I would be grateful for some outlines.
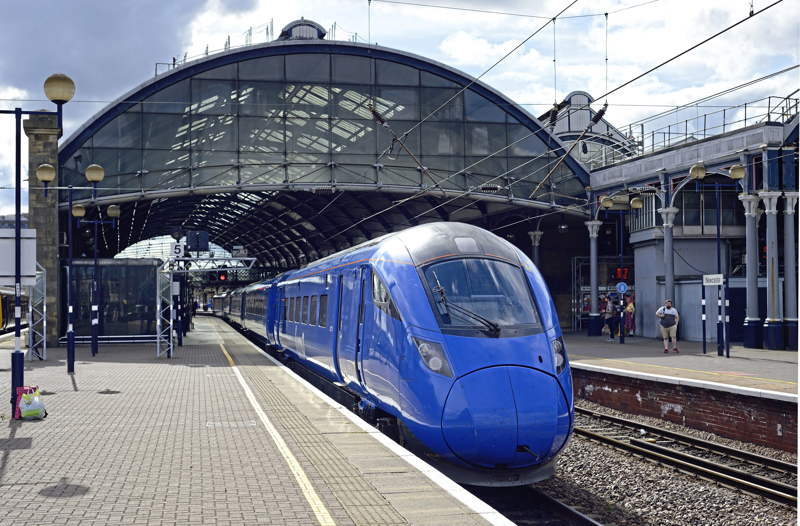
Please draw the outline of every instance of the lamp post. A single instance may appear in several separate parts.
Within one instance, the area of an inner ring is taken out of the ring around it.
[[[71,212],[73,216],[79,219],[79,224],[94,224],[94,260],[92,286],[92,314],[91,318],[92,330],[91,344],[93,356],[97,355],[99,351],[98,347],[99,329],[99,301],[98,278],[99,274],[98,257],[97,253],[98,249],[98,224],[111,224],[115,229],[116,219],[120,214],[120,208],[116,205],[110,205],[107,209],[107,215],[111,217],[111,221],[104,221],[98,218],[91,220],[82,220],[81,218],[85,216],[86,210],[84,206],[79,203],[71,207]],[[92,200],[96,199],[96,192],[97,184],[103,180],[104,176],[104,171],[102,167],[96,164],[87,167],[85,174],[88,181],[92,183],[93,187]]]
[[[622,208],[614,211],[609,211],[616,204],[620,204],[609,196],[605,196],[601,201],[601,205],[604,210],[606,215],[609,213],[617,213],[620,217],[619,247],[620,267],[620,272],[624,267],[624,252],[623,248],[624,228],[624,216],[632,214],[638,217],[638,212],[643,206],[643,200],[639,197],[634,197],[627,203],[626,210]],[[624,294],[625,291],[619,289],[620,298],[620,302],[622,326],[620,329],[620,344],[625,344],[625,339],[624,314],[625,313]]]
[[[690,178],[696,180],[696,192],[700,192],[703,187],[715,188],[716,213],[717,267],[717,274],[722,274],[721,255],[721,209],[720,204],[721,196],[720,187],[731,187],[735,189],[739,187],[739,183],[745,176],[745,169],[739,165],[732,166],[729,171],[729,176],[734,183],[701,183],[707,174],[704,164],[700,161],[691,167],[689,173]],[[726,355],[729,359],[730,355],[729,329],[728,325],[729,321],[727,311],[729,277],[727,271],[724,275],[724,285],[726,289],[725,299],[726,303],[725,317],[723,321],[722,292],[722,284],[718,285],[718,307],[717,342],[718,356]],[[703,331],[705,336],[705,320],[703,320]],[[727,349],[726,353],[722,349]]]
[[[16,388],[22,386],[24,381],[24,356],[21,350],[21,253],[21,141],[22,115],[51,115],[53,112],[41,111],[23,111],[20,107],[13,110],[0,110],[0,114],[13,114],[15,118],[15,350],[12,356],[12,391],[11,402],[13,416],[16,408]],[[57,116],[59,130],[62,124],[62,106],[72,98],[75,87],[73,82],[68,76],[61,74],[53,74],[45,80],[44,89],[46,96],[57,105]]]

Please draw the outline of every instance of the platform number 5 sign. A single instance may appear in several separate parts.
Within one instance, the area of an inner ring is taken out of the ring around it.
[[[171,256],[174,257],[183,257],[184,255],[184,245],[179,243],[172,243],[171,246]]]

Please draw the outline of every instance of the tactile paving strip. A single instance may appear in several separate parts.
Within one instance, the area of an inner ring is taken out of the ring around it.
[[[356,525],[399,525],[408,523],[377,489],[368,482],[359,471],[295,406],[267,376],[263,371],[262,366],[256,366],[254,362],[263,362],[264,358],[255,350],[247,344],[235,344],[230,337],[226,343],[226,349],[230,352],[243,374],[248,380],[257,396],[263,400],[264,406],[277,420],[316,471]],[[386,451],[387,456],[393,453]]]

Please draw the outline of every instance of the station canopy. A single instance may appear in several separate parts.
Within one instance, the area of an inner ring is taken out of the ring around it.
[[[97,252],[107,258],[140,241],[171,233],[174,228],[209,231],[210,241],[229,250],[240,244],[265,267],[292,268],[380,235],[430,221],[468,221],[484,226],[494,216],[520,210],[528,214],[554,209],[581,215],[589,179],[585,168],[569,155],[531,200],[530,195],[566,150],[535,117],[497,91],[448,66],[400,51],[357,43],[288,37],[283,40],[228,51],[183,64],[159,75],[113,102],[80,128],[59,148],[61,186],[86,187],[85,168],[96,163],[105,169],[95,206],[87,209],[88,220],[103,214],[107,204],[118,203],[123,211],[116,231],[105,224]],[[371,113],[371,104],[425,169],[423,170]],[[92,193],[82,189],[74,192],[74,201],[87,203]],[[59,192],[61,214],[67,214],[67,193]]]

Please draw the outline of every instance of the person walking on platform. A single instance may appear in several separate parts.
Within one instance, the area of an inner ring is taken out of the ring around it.
[[[613,301],[609,298],[606,306],[605,315],[605,320],[609,330],[609,338],[605,341],[615,341],[614,337],[616,332],[616,328],[618,324],[618,314]]]
[[[679,312],[673,307],[672,300],[668,299],[663,307],[659,308],[656,313],[657,317],[661,318],[660,323],[660,329],[662,334],[664,345],[664,353],[668,353],[669,349],[668,345],[671,340],[673,343],[673,351],[678,354],[677,344],[677,328],[679,320]]]

